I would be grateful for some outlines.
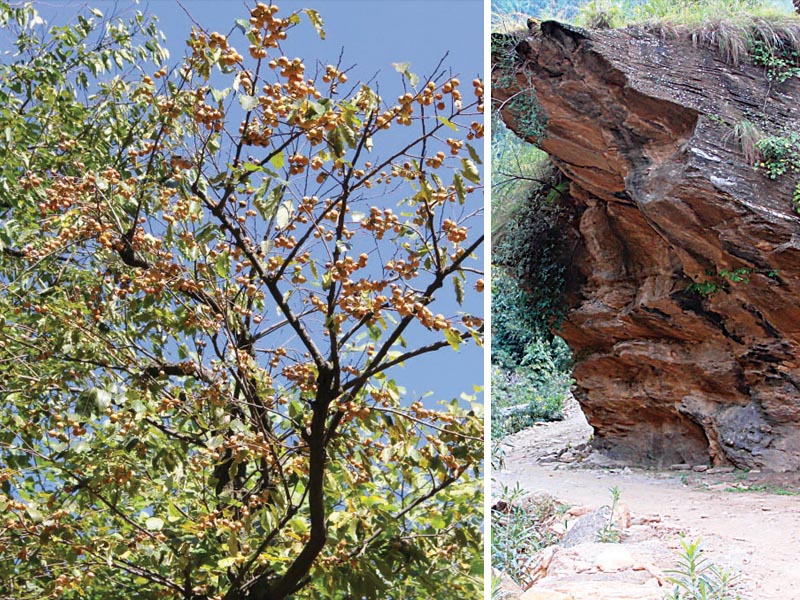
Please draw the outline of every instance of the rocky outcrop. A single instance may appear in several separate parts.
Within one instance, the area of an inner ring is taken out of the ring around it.
[[[513,80],[507,63],[495,70],[493,97],[509,127],[520,131],[524,116],[508,102],[525,86],[533,86],[547,124],[541,146],[570,181],[576,244],[569,267],[568,314],[560,333],[575,352],[576,397],[595,431],[595,444],[616,458],[642,464],[709,463],[776,470],[800,469],[800,217],[793,211],[792,194],[797,176],[792,173],[773,181],[747,162],[734,130],[739,122],[754,121],[764,131],[778,132],[784,125],[796,131],[800,114],[800,79],[769,83],[761,67],[728,64],[715,49],[702,48],[683,35],[670,38],[639,29],[589,32],[552,22],[532,23],[530,35],[516,40]]]

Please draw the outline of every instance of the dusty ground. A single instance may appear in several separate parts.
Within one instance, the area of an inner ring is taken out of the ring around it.
[[[493,473],[494,482],[513,486],[518,482],[525,489],[535,493],[547,493],[568,504],[597,508],[610,502],[609,488],[616,486],[620,489],[623,509],[630,512],[635,527],[622,538],[640,542],[642,537],[662,540],[666,547],[677,550],[681,533],[693,540],[701,536],[709,557],[719,565],[742,574],[741,591],[750,600],[800,600],[800,495],[789,495],[800,493],[800,474],[769,474],[756,472],[702,473],[691,471],[659,471],[630,468],[613,463],[582,447],[592,433],[574,400],[567,408],[565,420],[536,426],[506,439],[504,469]],[[672,567],[659,559],[659,567],[667,569]]]

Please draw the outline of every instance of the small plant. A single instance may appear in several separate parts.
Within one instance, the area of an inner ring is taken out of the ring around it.
[[[758,143],[764,136],[763,134],[754,123],[748,120],[736,122],[730,135],[741,150],[746,162],[750,165],[756,166],[760,157],[760,153],[758,147]]]
[[[766,176],[770,179],[775,179],[791,170],[796,171],[800,170],[800,134],[793,132],[785,136],[768,136],[758,140],[756,146],[762,158],[758,166],[766,171]]]
[[[608,521],[598,533],[597,537],[597,541],[603,543],[616,543],[620,541],[620,532],[614,521],[615,517],[615,512],[617,508],[621,492],[617,486],[615,486],[609,489],[612,497]]]
[[[516,133],[521,137],[535,144],[539,144],[545,136],[547,121],[547,117],[542,111],[530,78],[525,87],[502,105],[498,106],[498,110],[505,108],[511,112],[516,120]]]
[[[491,45],[493,81],[498,88],[507,90],[513,94],[502,102],[493,102],[492,109],[493,114],[498,114],[504,110],[511,112],[516,123],[515,130],[517,135],[537,145],[545,134],[547,120],[536,97],[532,76],[521,66],[521,58],[517,51],[518,44],[528,34],[527,30],[516,29],[494,32],[491,37]]]
[[[501,586],[501,578],[492,573],[491,586],[491,600],[505,600],[508,594]]]
[[[722,117],[720,115],[714,114],[708,114],[707,116],[709,120],[710,120],[716,124],[722,126],[727,126],[728,124],[726,120]]]
[[[709,298],[721,290],[725,290],[729,287],[729,283],[744,283],[746,284],[750,282],[750,276],[754,270],[750,268],[740,268],[731,270],[723,269],[716,274],[710,270],[706,272],[710,279],[691,283],[686,288],[686,292],[705,298]],[[775,276],[772,272],[766,276]]]
[[[704,280],[706,281],[694,282],[686,286],[686,292],[705,298],[709,298],[719,291],[722,287],[720,284],[712,280]]]
[[[505,470],[505,450],[501,441],[498,440],[493,437],[491,447],[491,467],[493,471]]]
[[[704,557],[700,539],[692,542],[682,539],[683,552],[678,556],[678,568],[665,572],[669,575],[666,580],[675,585],[673,591],[665,596],[665,600],[740,600],[741,596],[732,589],[737,578],[727,571],[713,564],[708,558]]]
[[[752,269],[746,268],[738,268],[740,269],[728,270],[722,270],[718,273],[721,277],[725,278],[734,283],[750,283],[750,274],[752,273]]]
[[[793,76],[800,76],[800,67],[798,67],[798,50],[784,43],[773,44],[760,40],[752,39],[750,45],[750,55],[755,65],[764,67],[767,79],[771,82],[776,81],[781,84]]]
[[[545,496],[534,498],[528,497],[518,484],[513,488],[501,485],[499,497],[493,504],[491,511],[491,550],[493,567],[508,574],[513,580],[523,587],[531,582],[529,573],[536,551],[558,542],[558,537],[550,529],[551,520],[559,514],[560,506],[552,498]]]
[[[800,213],[800,181],[798,181],[793,192],[793,200],[796,212]]]
[[[753,492],[786,496],[793,496],[800,495],[800,491],[778,485],[764,484],[739,484],[737,485],[726,488],[725,491],[734,493]]]

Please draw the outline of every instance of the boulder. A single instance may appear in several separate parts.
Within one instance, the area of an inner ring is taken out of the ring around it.
[[[533,579],[533,585],[521,596],[521,600],[663,600],[665,590],[663,573],[654,563],[664,561],[665,551],[657,541],[632,544],[615,544],[588,542],[567,548],[560,545],[547,548],[537,553],[536,560],[541,567]]]

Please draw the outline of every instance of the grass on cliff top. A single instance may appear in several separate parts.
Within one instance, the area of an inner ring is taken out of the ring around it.
[[[790,4],[777,3],[772,0],[591,0],[581,7],[574,21],[576,25],[591,29],[604,29],[637,26],[666,38],[673,38],[683,35],[689,36],[695,46],[715,48],[726,62],[736,65],[749,57],[755,42],[782,55],[785,50],[789,54],[781,57],[796,62],[800,52],[800,16],[794,13]]]
[[[579,2],[579,8],[568,11],[551,8],[561,0],[530,0],[528,7],[533,18],[562,20],[589,29],[614,29],[635,26],[665,38],[688,36],[696,46],[716,48],[724,60],[735,65],[748,58],[753,40],[761,42],[768,48],[785,48],[800,55],[800,17],[794,11],[791,0],[586,0]],[[493,0],[492,32],[527,35],[527,16],[520,9],[518,0]]]
[[[758,21],[773,22],[789,22],[795,25],[800,24],[800,19],[791,9],[789,4],[786,8],[772,0],[647,0],[643,1],[629,0],[591,0],[582,5],[574,21],[576,25],[589,28],[619,28],[631,25],[663,25],[693,29],[704,26],[709,23],[724,22],[731,25],[750,26]]]

